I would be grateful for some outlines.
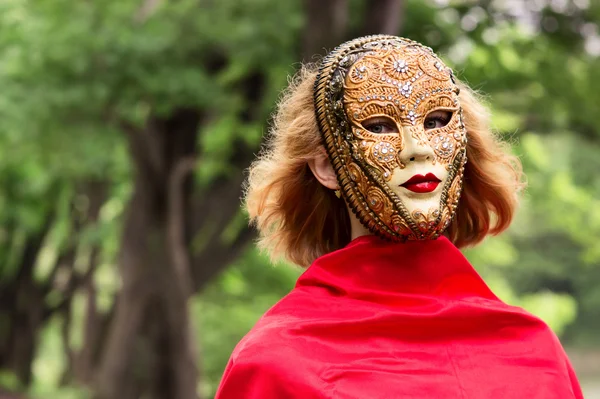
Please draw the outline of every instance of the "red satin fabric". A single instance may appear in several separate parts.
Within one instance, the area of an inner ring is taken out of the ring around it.
[[[446,239],[396,244],[385,242],[373,236],[365,236],[354,240],[346,247],[317,259],[299,279],[295,288],[266,314],[236,347],[227,366],[216,399],[333,398],[347,399],[434,398],[456,399],[475,398],[562,399],[583,398],[577,379],[557,338],[542,321],[519,308],[506,305],[495,296],[460,252]]]

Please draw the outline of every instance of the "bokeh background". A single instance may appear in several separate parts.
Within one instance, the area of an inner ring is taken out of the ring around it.
[[[346,39],[369,33],[399,34],[422,42],[437,50],[460,77],[483,94],[493,114],[493,126],[522,159],[529,183],[520,212],[509,232],[465,253],[500,297],[540,316],[557,332],[569,353],[589,398],[600,398],[600,81],[600,0],[249,0],[0,0],[0,376],[1,398],[128,399],[165,399],[212,398],[231,350],[262,313],[291,289],[300,271],[289,264],[273,266],[253,246],[254,235],[239,204],[244,172],[260,147],[279,94],[302,60],[309,61]]]

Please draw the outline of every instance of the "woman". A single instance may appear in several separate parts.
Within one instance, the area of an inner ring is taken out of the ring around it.
[[[251,168],[245,204],[260,233],[260,245],[276,258],[282,255],[307,269],[299,279],[294,290],[268,311],[234,350],[216,398],[583,398],[579,385],[561,345],[549,328],[538,318],[498,300],[457,248],[478,244],[487,234],[498,234],[509,226],[517,205],[521,176],[520,165],[490,133],[484,110],[470,90],[454,78],[450,69],[428,48],[407,39],[390,36],[367,36],[342,44],[323,59],[318,69],[306,65],[290,86],[279,105],[268,147]]]

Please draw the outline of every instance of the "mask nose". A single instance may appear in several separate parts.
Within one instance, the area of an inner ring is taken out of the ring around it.
[[[399,154],[399,161],[407,167],[410,163],[421,162],[434,162],[435,154],[428,141],[426,134],[422,128],[413,126],[402,126],[403,143],[404,145],[402,150]]]

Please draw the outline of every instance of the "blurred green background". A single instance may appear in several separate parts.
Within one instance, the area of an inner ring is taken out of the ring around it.
[[[272,266],[252,245],[254,236],[239,205],[244,172],[259,148],[280,91],[303,60],[308,61],[346,39],[369,33],[399,34],[422,42],[437,50],[460,77],[486,96],[495,127],[522,159],[529,183],[520,212],[509,232],[465,253],[495,291],[509,303],[522,306],[546,320],[565,344],[589,398],[600,398],[600,180],[600,0],[172,0],[116,0],[94,1],[40,0],[0,0],[0,398],[112,399],[213,397],[231,350],[262,313],[291,289],[301,271],[289,265]]]

